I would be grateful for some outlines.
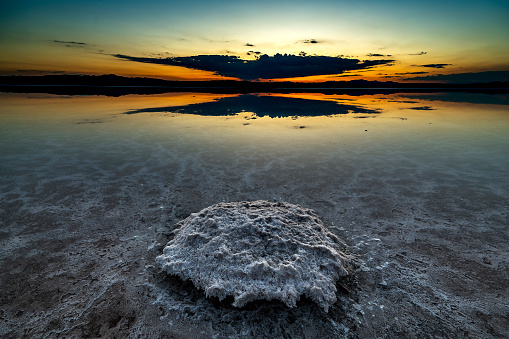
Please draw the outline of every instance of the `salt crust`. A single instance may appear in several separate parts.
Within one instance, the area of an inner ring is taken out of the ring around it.
[[[230,295],[234,297],[233,307],[241,307],[254,300],[263,299],[279,299],[289,307],[294,307],[302,294],[314,300],[326,313],[332,304],[336,302],[336,282],[339,278],[348,274],[345,268],[347,256],[340,251],[344,245],[336,236],[327,230],[318,215],[312,210],[288,203],[259,200],[216,204],[191,215],[179,223],[174,238],[165,247],[162,254],[155,259],[163,270],[172,275],[191,280],[195,286],[204,290],[207,296],[217,297],[221,300]]]

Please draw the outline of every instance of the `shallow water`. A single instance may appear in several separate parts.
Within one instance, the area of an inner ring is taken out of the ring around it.
[[[509,236],[509,104],[507,96],[466,93],[329,95],[311,93],[231,95],[179,93],[114,97],[2,94],[0,100],[0,282],[5,292],[0,301],[5,323],[0,335],[25,336],[107,337],[137,335],[147,337],[189,336],[191,329],[194,337],[236,337],[245,330],[249,337],[378,337],[455,335],[458,328],[474,337],[507,336],[506,330]],[[281,200],[314,209],[334,233],[344,240],[357,263],[351,295],[339,295],[341,301],[326,315],[307,302],[292,310],[268,303],[256,310],[218,307],[195,290],[172,283],[159,284],[149,270],[175,222],[219,201]]]
[[[272,188],[285,185],[332,184],[349,186],[353,181],[377,181],[376,186],[421,192],[433,190],[446,178],[488,189],[507,198],[509,158],[509,104],[504,97],[476,94],[458,98],[451,94],[333,95],[311,94],[261,95],[218,95],[194,93],[177,93],[167,95],[111,97],[62,97],[46,95],[1,94],[0,129],[1,184],[4,192],[16,191],[29,182],[55,181],[60,179],[101,180],[150,176],[163,183],[175,183],[179,181],[218,181],[226,185],[236,181],[240,191],[248,191],[259,185]],[[222,200],[229,200],[227,192],[218,192]],[[460,102],[467,97],[476,103]],[[499,104],[480,103],[484,100]]]

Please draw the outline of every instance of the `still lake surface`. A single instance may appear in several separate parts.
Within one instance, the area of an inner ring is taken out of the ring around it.
[[[227,186],[236,182],[237,190],[248,191],[259,185],[270,187],[311,182],[326,185],[364,180],[383,180],[390,186],[391,182],[404,181],[418,190],[432,189],[443,176],[453,176],[463,182],[469,182],[507,197],[509,186],[509,100],[503,95],[458,93],[353,95],[293,94],[222,95],[198,93],[175,93],[160,95],[137,95],[118,97],[84,96],[57,96],[41,94],[4,94],[0,95],[2,106],[0,110],[0,179],[3,192],[22,189],[23,184],[61,179],[102,180],[112,178],[148,175],[166,183],[195,178],[220,181]],[[226,192],[217,192],[222,199],[229,200]]]
[[[322,215],[345,204],[345,208],[375,209],[364,222],[371,223],[379,217],[393,216],[396,210],[423,208],[426,215],[437,214],[437,206],[449,213],[444,219],[457,219],[459,214],[473,217],[508,219],[509,190],[509,102],[506,96],[474,93],[411,93],[364,95],[328,95],[312,93],[225,95],[198,93],[175,93],[156,95],[131,95],[119,97],[91,96],[60,96],[41,94],[5,94],[0,95],[0,185],[5,212],[14,215],[72,212],[75,219],[84,218],[95,209],[107,206],[112,217],[143,207],[160,208],[178,219],[217,202],[266,199],[286,201],[317,209]],[[175,207],[186,205],[177,213]],[[173,202],[168,197],[176,194]]]
[[[376,337],[412,323],[417,328],[435,328],[450,333],[468,327],[474,337],[483,337],[494,328],[503,336],[507,311],[509,196],[509,101],[507,95],[472,93],[407,93],[360,95],[329,95],[313,93],[225,95],[198,93],[174,93],[154,95],[128,95],[119,97],[0,93],[0,280],[6,292],[1,305],[11,317],[7,327],[22,333],[25,327],[35,332],[50,328],[55,318],[72,331],[78,321],[95,327],[100,317],[108,327],[114,317],[106,306],[112,300],[149,317],[140,319],[141,329],[151,329],[152,319],[159,319],[164,328],[180,317],[183,309],[193,309],[194,314],[182,329],[185,336],[202,319],[216,319],[214,333],[239,333],[245,329],[243,322],[224,322],[222,317],[233,316],[247,321],[258,338],[269,329],[282,330],[281,323],[296,327],[295,334],[305,328],[334,338],[355,323],[360,337]],[[215,307],[204,298],[182,297],[178,284],[172,288],[151,286],[153,293],[142,297],[133,290],[151,280],[147,267],[154,265],[154,253],[150,252],[175,223],[193,213],[218,202],[262,199],[285,201],[314,209],[335,234],[345,241],[358,264],[356,298],[344,297],[345,313],[338,307],[327,316],[306,306],[290,310],[283,308],[262,308],[258,311]],[[165,308],[166,319],[150,308],[153,303]],[[117,291],[118,282],[132,294]]]

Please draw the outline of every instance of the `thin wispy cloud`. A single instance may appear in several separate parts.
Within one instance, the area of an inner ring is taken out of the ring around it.
[[[218,75],[246,80],[301,77],[319,75],[325,75],[340,74],[346,71],[359,70],[371,68],[380,65],[390,65],[395,61],[390,59],[364,60],[349,58],[325,56],[307,56],[285,55],[277,54],[273,56],[262,55],[253,60],[244,60],[236,56],[222,55],[201,55],[185,57],[154,58],[150,57],[137,57],[120,54],[111,55],[119,59],[145,63],[179,66],[194,69],[213,72]]]
[[[57,40],[53,40],[52,42],[60,44],[63,44],[67,46],[65,47],[83,47],[88,45],[87,43],[71,41],[65,41]]]
[[[16,72],[21,73],[25,73],[42,74],[63,74],[67,72],[63,71],[53,71],[41,70],[31,69],[29,70],[17,70]]]
[[[394,74],[398,75],[413,75],[426,74],[429,72],[423,71],[419,71],[417,72],[411,72],[397,73]]]
[[[425,111],[436,110],[430,106],[420,106],[418,107],[409,107],[405,109],[407,109],[414,110],[418,110]]]
[[[321,42],[315,39],[307,39],[305,40],[300,41],[300,42],[308,44],[317,44]]]
[[[411,65],[415,67],[419,67],[436,68],[446,68],[444,67],[449,66],[453,64],[424,64],[422,65]]]
[[[426,55],[427,53],[428,52],[420,51],[422,52],[412,54],[408,54],[411,55],[418,56],[422,55]]]
[[[393,56],[389,54],[387,55],[376,53],[369,53],[365,56],[372,57],[390,57]]]
[[[363,75],[361,74],[340,74],[342,75],[337,75],[331,76],[331,78],[335,78],[348,77],[358,77]]]
[[[479,83],[494,82],[496,81],[501,82],[505,82],[509,81],[509,71],[485,71],[487,72],[465,73],[461,73],[442,75],[443,74],[414,77],[410,78],[406,78],[406,80],[416,80],[439,81],[443,81],[451,83]]]

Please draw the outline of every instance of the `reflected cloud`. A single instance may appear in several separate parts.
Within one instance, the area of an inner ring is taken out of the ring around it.
[[[430,106],[417,106],[419,107],[415,107],[401,108],[403,109],[420,110],[425,111],[436,110]]]
[[[499,105],[509,105],[509,100],[508,96],[504,93],[494,94],[474,93],[458,92],[453,92],[449,93],[435,93],[421,94],[417,93],[413,94],[411,93],[399,94],[399,97],[402,98],[424,100],[428,102],[442,102],[459,103],[463,104],[465,103],[476,104]]]
[[[330,116],[334,115],[354,113],[375,114],[381,113],[382,109],[370,108],[366,108],[359,105],[348,104],[344,104],[333,101],[314,100],[301,98],[264,95],[259,95],[247,94],[234,97],[230,97],[222,98],[212,102],[200,103],[180,106],[156,107],[132,110],[126,112],[123,114],[132,114],[156,112],[168,112],[206,116],[226,116],[233,115],[244,112],[250,112],[254,113],[259,117],[267,116],[273,118],[292,117]]]

